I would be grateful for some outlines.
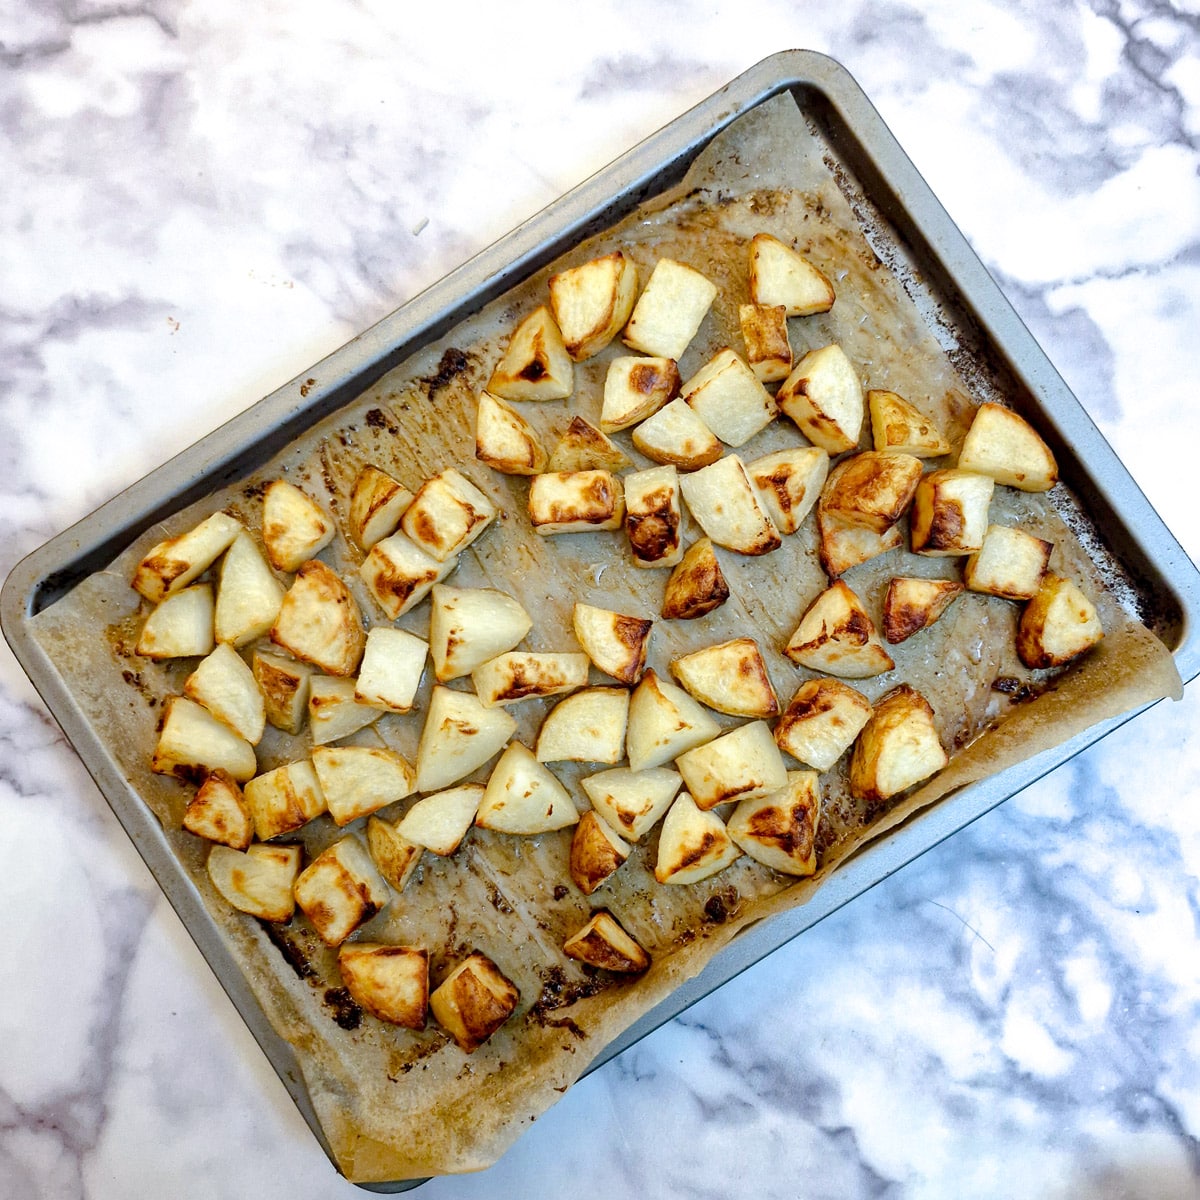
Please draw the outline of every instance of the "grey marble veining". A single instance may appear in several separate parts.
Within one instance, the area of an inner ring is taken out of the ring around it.
[[[346,340],[752,63],[789,45],[827,51],[850,69],[1187,551],[1200,559],[1194,461],[1200,426],[1195,380],[1200,299],[1200,13],[1183,1],[790,2],[593,4],[577,19],[555,4],[450,4],[419,12],[373,0],[325,4],[23,2],[0,12],[0,574],[61,528]],[[817,926],[579,1084],[487,1174],[430,1182],[420,1194],[435,1197],[586,1195],[1186,1200],[1200,1189],[1200,713],[1194,688],[1181,703],[1159,705]],[[5,648],[0,660],[0,951],[10,977],[0,1002],[0,1198],[357,1196],[338,1179],[79,763]]]

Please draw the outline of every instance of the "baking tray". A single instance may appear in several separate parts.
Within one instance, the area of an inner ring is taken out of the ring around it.
[[[1129,601],[1170,650],[1185,682],[1200,673],[1196,615],[1200,608],[1200,575],[1072,395],[852,78],[835,61],[813,52],[793,49],[764,60],[365,332],[150,474],[18,563],[0,592],[0,624],[13,651],[79,755],[322,1145],[329,1153],[292,1049],[272,1028],[150,811],[135,793],[30,630],[30,620],[94,571],[103,568],[147,528],[212,491],[247,476],[310,426],[355,398],[385,373],[591,234],[611,226],[646,199],[673,186],[717,133],[769,98],[788,92],[823,139],[869,222],[872,245],[891,267],[917,272],[941,319],[952,319],[958,343],[1004,387],[1014,407],[1033,417],[1058,458],[1062,475],[1119,569]],[[1068,741],[952,795],[864,849],[839,868],[808,903],[744,931],[695,976],[606,1047],[589,1067],[590,1071],[905,864],[1131,718],[1141,709],[1097,724]],[[359,1186],[381,1193],[408,1190],[421,1179]]]

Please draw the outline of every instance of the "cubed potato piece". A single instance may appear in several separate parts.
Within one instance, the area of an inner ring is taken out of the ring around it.
[[[839,579],[818,596],[807,609],[784,651],[793,661],[812,670],[846,678],[865,678],[888,671],[895,665],[860,599],[848,585]]]
[[[822,503],[826,512],[850,524],[864,526],[881,535],[901,518],[908,509],[923,472],[921,460],[911,455],[895,452],[865,451],[846,460],[822,494]]]
[[[404,890],[418,867],[424,847],[410,839],[400,830],[398,821],[390,821],[378,815],[370,815],[366,829],[368,851],[378,871],[391,888],[401,894]]]
[[[224,769],[236,780],[243,783],[253,777],[258,767],[253,746],[196,702],[181,696],[171,696],[165,700],[165,715],[151,763],[151,770],[156,773],[171,775],[184,780],[196,780],[217,769]]]
[[[367,553],[377,543],[395,532],[404,513],[412,502],[413,493],[387,473],[373,465],[365,465],[357,475],[351,489],[348,519],[348,533],[355,546]]]
[[[482,1045],[505,1023],[515,1010],[520,998],[519,990],[486,955],[476,950],[454,969],[430,996],[430,1012],[463,1052],[472,1053]]]
[[[588,471],[547,473],[532,478],[528,497],[528,513],[535,532],[543,536],[564,533],[615,530],[621,527],[624,516],[624,504],[622,484],[618,478],[605,469]]]
[[[627,767],[619,767],[583,778],[580,783],[597,813],[621,836],[632,841],[639,841],[667,811],[682,783],[682,777],[671,768],[659,767],[635,771]]]
[[[861,693],[836,679],[820,678],[802,683],[773,729],[776,743],[781,750],[821,772],[830,770],[854,741],[873,713],[872,705]]]
[[[754,556],[770,553],[782,544],[782,540],[763,504],[738,455],[727,455],[714,464],[682,477],[679,483],[689,509],[704,532],[714,543],[739,553]]]
[[[266,841],[297,829],[326,811],[326,803],[312,762],[306,759],[286,764],[249,780],[244,787],[244,800],[254,822],[256,836],[261,841]]]
[[[689,547],[669,578],[665,589],[662,614],[667,619],[697,619],[720,607],[731,595],[710,538],[702,538]]]
[[[265,651],[254,651],[252,663],[252,671],[264,698],[266,717],[270,724],[286,733],[297,734],[302,729],[307,718],[310,683],[314,671],[311,666]]]
[[[318,746],[312,750],[312,760],[330,815],[338,826],[342,826],[398,801],[411,794],[415,784],[415,771],[403,756],[389,749],[363,746],[340,747]]]
[[[335,842],[315,859],[297,878],[293,890],[296,902],[323,941],[329,946],[338,946],[352,933],[379,912],[390,899],[389,890],[366,850],[358,839],[350,835]]]
[[[570,957],[600,969],[627,974],[636,974],[645,971],[650,966],[650,958],[643,948],[616,920],[606,909],[595,912],[584,926],[564,942],[563,951]]]
[[[831,579],[838,577],[853,567],[902,546],[904,538],[899,525],[891,526],[881,535],[864,526],[851,524],[827,512],[819,501],[817,507],[818,555],[822,567]]]
[[[676,757],[675,762],[688,792],[700,809],[707,810],[725,803],[768,794],[784,787],[787,781],[786,769],[770,728],[765,721],[758,720],[735,728]]]
[[[465,784],[423,797],[410,807],[397,826],[399,833],[412,842],[441,857],[447,857],[455,852],[474,823],[485,789],[482,784]]]
[[[548,713],[541,726],[535,747],[536,756],[540,762],[570,761],[615,764],[623,758],[630,693],[623,688],[589,687],[573,693],[560,702]]]
[[[1034,669],[1058,666],[1071,661],[1100,642],[1103,636],[1103,628],[1095,606],[1073,581],[1053,574],[1047,574],[1037,592],[1023,610],[1018,626],[1017,649],[1023,664]]]
[[[449,560],[475,541],[495,518],[496,509],[486,495],[455,468],[447,468],[426,480],[419,489],[401,519],[401,529],[414,544],[439,563]]]
[[[857,448],[865,412],[863,390],[856,371],[839,345],[833,344],[806,353],[776,393],[776,404],[800,429],[809,440],[832,455],[843,453]]]
[[[475,455],[476,459],[502,473],[514,475],[534,475],[546,469],[549,457],[535,429],[509,404],[485,391],[481,391],[477,402]]]
[[[497,589],[483,588],[469,589],[438,585],[432,589],[430,619],[430,652],[438,681],[445,682],[462,676],[516,646],[532,628],[532,619],[522,605],[513,597]]]
[[[214,630],[216,641],[239,648],[268,633],[278,615],[285,589],[275,576],[251,534],[243,530],[234,540],[222,558],[214,609]]]
[[[209,654],[214,646],[214,604],[212,588],[208,583],[200,583],[171,594],[152,610],[143,626],[135,649],[138,654],[156,660],[183,657],[197,657]]]
[[[610,877],[628,857],[631,847],[591,809],[580,817],[573,834],[569,857],[569,872],[577,887],[586,895],[590,895]]]
[[[915,492],[910,519],[911,548],[916,553],[928,556],[948,556],[967,555],[980,549],[989,523],[989,509],[995,483],[991,477],[964,470],[944,469],[932,472],[921,479]]]
[[[266,722],[266,710],[263,695],[251,669],[238,653],[229,644],[219,644],[197,667],[184,683],[184,694],[201,705],[252,745],[257,745],[262,738]]]
[[[679,682],[693,697],[717,711],[735,716],[767,718],[777,715],[779,709],[778,700],[758,644],[751,638],[738,638],[696,650],[674,658],[670,665],[671,672]]]
[[[443,581],[454,569],[458,559],[452,557],[441,563],[427,554],[400,531],[376,543],[359,568],[360,577],[388,619],[396,620],[420,603],[435,585]]]
[[[209,773],[188,803],[182,821],[183,828],[200,837],[243,851],[252,843],[254,832],[253,821],[237,781],[226,770],[218,769]]]
[[[741,851],[729,836],[724,823],[716,813],[700,809],[685,790],[678,795],[663,820],[654,875],[659,884],[684,885],[700,881],[724,869],[741,856]]]
[[[698,271],[669,258],[658,260],[622,335],[627,346],[648,355],[666,357],[678,362],[698,331],[718,291],[717,287]]]
[[[313,745],[325,745],[341,740],[375,722],[384,713],[382,708],[360,702],[357,697],[357,680],[353,678],[346,679],[317,675],[310,679],[308,715]]]
[[[629,466],[631,459],[604,432],[582,417],[575,415],[571,420],[544,468],[546,473],[570,473],[595,470],[617,472]]]
[[[793,354],[789,339],[787,323],[787,311],[785,305],[741,304],[739,308],[739,322],[746,349],[746,361],[758,380],[763,383],[777,382],[786,378],[793,368]]]
[[[970,590],[1016,600],[1030,600],[1036,594],[1048,569],[1054,544],[1017,528],[991,524],[986,531],[980,549],[969,557],[963,569],[964,582]]]
[[[770,234],[758,233],[750,241],[750,293],[755,303],[761,305],[783,305],[788,316],[806,316],[830,311],[835,299],[834,287],[828,277],[806,257]]]
[[[867,392],[867,402],[872,431],[873,444],[876,451],[895,451],[921,458],[937,457],[949,453],[951,446],[948,440],[930,419],[897,393],[882,389],[872,389]]]
[[[742,445],[769,424],[778,413],[774,400],[745,361],[733,349],[723,348],[682,385],[680,395],[721,441],[735,448]]]
[[[360,942],[340,946],[338,960],[341,977],[352,998],[366,1011],[380,1020],[406,1028],[420,1030],[425,1028],[429,996],[428,952],[425,948]]]
[[[527,401],[544,401],[564,399],[570,396],[574,387],[574,366],[563,342],[561,333],[548,307],[542,305],[524,319],[514,332],[504,353],[486,385],[487,392],[506,400]]]
[[[295,905],[293,887],[301,866],[302,849],[298,846],[271,846],[253,843],[243,851],[223,845],[213,845],[206,864],[209,877],[218,893],[237,910],[267,921],[284,922],[292,917]]]
[[[386,626],[377,626],[368,631],[363,656],[355,686],[354,699],[359,703],[394,712],[405,713],[411,711],[424,669],[429,647],[424,640],[406,631]]]
[[[357,601],[337,574],[319,560],[311,560],[300,565],[291,587],[284,596],[279,613],[270,632],[271,640],[297,658],[312,663],[328,674],[342,677],[352,675],[358,667],[365,645],[366,635]]]
[[[623,683],[633,685],[640,678],[645,662],[653,621],[578,602],[573,608],[573,628],[580,645],[596,668]]]
[[[677,364],[673,359],[663,357],[621,356],[611,361],[606,375],[601,415],[601,429],[608,433],[621,430],[645,420],[657,412],[678,394],[681,380]]]
[[[781,873],[797,876],[813,875],[817,866],[816,836],[821,806],[821,798],[817,771],[788,771],[786,786],[763,797],[742,799],[727,822],[727,833],[741,850],[761,864]]]
[[[520,742],[511,742],[493,768],[474,820],[477,826],[509,834],[530,836],[567,827],[578,822],[579,814],[570,795],[554,774]]]
[[[485,708],[475,695],[442,686],[434,686],[418,746],[417,765],[417,791],[427,793],[442,790],[480,768],[504,746],[516,730],[517,722],[504,708]]]
[[[882,624],[884,637],[890,644],[898,644],[935,622],[965,589],[958,581],[904,577],[894,577],[889,582],[882,608]]]
[[[630,256],[619,250],[583,264],[552,275],[548,282],[551,309],[568,354],[577,362],[593,357],[608,345],[630,318],[637,291],[637,267]]]
[[[263,493],[262,536],[271,565],[277,570],[293,572],[332,542],[336,530],[333,520],[318,503],[302,490],[286,480],[271,481]]]
[[[902,684],[876,703],[873,715],[858,737],[851,759],[849,775],[852,796],[860,799],[878,801],[886,800],[927,779],[946,765],[948,756],[939,739],[932,708],[924,697],[909,685]]]
[[[511,704],[524,699],[559,695],[587,685],[589,660],[584,653],[511,651],[497,656],[474,670],[471,677],[478,697],[486,707]]]
[[[796,532],[817,501],[828,476],[830,456],[820,447],[795,447],[771,453],[746,464],[747,473],[758,490],[761,502],[780,534],[788,535]]]
[[[960,452],[958,465],[961,470],[984,474],[1001,484],[1029,492],[1048,491],[1058,480],[1058,470],[1054,456],[1040,435],[1018,414],[998,404],[985,402],[977,411]]]
[[[625,527],[636,566],[649,568],[674,567],[683,557],[681,531],[682,517],[678,474],[675,466],[663,465],[631,473],[624,478],[625,512]]]
[[[244,528],[237,520],[222,511],[213,514],[185,533],[156,544],[137,565],[132,582],[134,589],[152,603],[157,604],[188,586],[225,552]]]
[[[723,453],[722,443],[681,397],[671,401],[633,430],[632,439],[637,449],[653,461],[676,466],[680,471],[693,471],[716,462]]]
[[[662,679],[652,670],[647,670],[631,696],[626,735],[626,750],[630,768],[636,772],[662,766],[686,751],[710,741],[720,733],[720,726],[712,715],[681,688]]]

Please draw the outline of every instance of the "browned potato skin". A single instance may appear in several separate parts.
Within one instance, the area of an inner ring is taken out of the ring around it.
[[[898,644],[935,622],[955,599],[965,591],[963,585],[955,581],[894,577],[889,582],[882,608],[882,629],[886,642]]]
[[[1033,599],[1025,606],[1018,624],[1016,644],[1019,658],[1030,669],[1041,669],[1060,666],[1072,661],[1099,642],[1103,636],[1094,607],[1076,586],[1060,576],[1048,574]],[[1052,632],[1052,607],[1064,592],[1072,602],[1072,623],[1078,620],[1081,630],[1090,622],[1093,626],[1091,633],[1073,640],[1078,647],[1068,654],[1059,654],[1052,651],[1046,643],[1047,632]]]
[[[786,378],[793,366],[793,354],[788,335],[786,306],[782,305],[743,304],[739,308],[739,318],[742,334],[746,347],[746,360],[758,379],[764,383],[780,381]]]
[[[895,793],[891,791],[884,792],[878,787],[876,772],[879,756],[888,737],[911,720],[932,729],[934,712],[927,700],[909,684],[903,684],[894,689],[876,704],[874,714],[859,736],[851,758],[849,773],[851,793],[855,798],[872,801],[886,800]],[[941,746],[941,763],[927,771],[922,778],[927,778],[941,768],[949,759]]]
[[[339,952],[339,970],[347,989],[362,1008],[380,1020],[406,1028],[420,1030],[425,1028],[428,1005],[428,953],[424,948],[354,943],[342,945]],[[377,971],[380,965],[384,966],[384,975],[389,960],[401,960],[410,978],[402,996],[379,994],[389,990]]]
[[[944,469],[931,472],[919,481],[914,497],[910,522],[911,546],[915,553],[937,555],[969,554],[980,547],[970,536],[971,516],[964,510],[961,496],[956,493],[959,477],[972,474],[954,469]],[[986,512],[979,533],[980,542],[987,525]],[[987,477],[976,475],[979,480]]]
[[[487,1041],[505,1022],[516,1008],[520,995],[515,985],[505,977],[493,961],[480,951],[473,951],[430,996],[430,1008],[435,1018],[465,1053],[472,1053]]]
[[[581,816],[573,834],[569,858],[569,872],[577,887],[586,895],[592,894],[625,860],[605,835],[600,826],[600,819],[594,810],[589,810]]]
[[[666,586],[662,611],[663,617],[669,619],[697,619],[716,609],[729,598],[730,592],[710,539],[704,538],[694,543],[685,553],[683,558],[672,571]]]
[[[922,474],[922,465],[919,459],[911,455],[889,451],[865,451],[845,461],[831,479],[821,498],[824,511],[851,524],[864,526],[881,535],[897,522],[908,509]]]
[[[596,911],[584,927],[564,943],[564,953],[578,960],[608,971],[630,974],[641,973],[650,966],[650,958],[644,950],[607,910]]]
[[[681,516],[676,489],[663,487],[642,496],[638,512],[626,507],[625,527],[633,555],[638,564],[653,567],[677,554],[680,538]]]

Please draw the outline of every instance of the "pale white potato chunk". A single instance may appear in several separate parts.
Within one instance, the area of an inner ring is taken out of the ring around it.
[[[266,722],[266,708],[263,695],[250,667],[229,644],[220,644],[200,663],[184,683],[184,694],[199,703],[252,745],[257,745],[262,738]]]
[[[492,771],[476,813],[475,824],[499,832],[529,836],[563,828],[578,822],[579,814],[571,797],[556,776],[520,742],[512,742],[500,757]]]
[[[548,282],[551,309],[568,354],[576,362],[593,357],[608,345],[629,319],[637,292],[637,268],[631,257],[619,250],[551,276]]]
[[[547,469],[548,455],[536,431],[511,405],[484,390],[479,395],[476,414],[475,458],[502,473],[516,475],[533,475]]]
[[[646,658],[648,642],[653,621],[577,602],[573,610],[573,628],[580,645],[596,668],[623,683],[632,685],[640,678]]]
[[[963,568],[964,583],[971,590],[1015,600],[1030,600],[1036,594],[1048,569],[1053,544],[1021,529],[993,524],[986,531],[980,549],[969,557]]]
[[[800,429],[811,442],[834,455],[855,449],[858,444],[865,413],[865,405],[862,386],[856,371],[839,345],[832,344],[809,352],[802,357],[776,394],[777,405]]]
[[[593,807],[606,823],[623,837],[637,842],[652,828],[668,809],[682,783],[682,778],[677,771],[664,767],[633,770],[628,767],[620,767],[583,778],[580,782]]]
[[[662,679],[652,670],[647,670],[631,695],[626,735],[626,750],[630,768],[635,771],[662,766],[686,751],[711,740],[720,733],[720,725],[708,711],[681,688]]]
[[[411,794],[415,784],[415,770],[401,755],[388,749],[362,746],[343,747],[315,746],[312,752],[312,760],[330,815],[338,826],[344,826],[357,819],[370,814]]]
[[[571,652],[533,652],[511,651],[494,658],[473,670],[471,675],[477,696],[486,707],[511,704],[524,699],[557,695],[585,686],[587,682],[589,661],[586,654]]]
[[[396,620],[417,605],[432,589],[452,572],[457,562],[456,557],[440,562],[426,553],[402,532],[397,532],[376,543],[359,568],[360,577],[388,619]]]
[[[639,451],[655,462],[673,465],[682,471],[692,471],[716,462],[724,452],[721,442],[683,398],[675,398],[633,430],[632,440]]]
[[[197,703],[183,696],[167,697],[163,722],[151,763],[151,770],[156,773],[172,775],[182,779],[194,779],[217,769],[225,769],[236,781],[244,783],[255,775],[257,763],[253,746]]]
[[[453,855],[473,824],[485,790],[482,784],[465,784],[425,796],[412,805],[396,827],[404,837],[442,857]]]
[[[784,535],[795,533],[818,500],[829,472],[829,454],[819,447],[794,447],[768,454],[746,464],[747,473],[758,490],[761,502],[779,532]]]
[[[733,349],[723,348],[682,385],[680,395],[713,433],[723,442],[733,447],[739,447],[764,428],[774,419],[778,411],[774,400],[745,361]]]
[[[1017,641],[1018,654],[1025,665],[1035,669],[1063,665],[1099,643],[1103,637],[1103,628],[1095,607],[1074,581],[1052,574],[1047,574],[1036,593],[1023,610],[1018,626]]]
[[[325,745],[343,739],[375,722],[384,713],[382,708],[361,702],[357,696],[357,680],[316,675],[310,680],[308,712],[312,741],[315,746]]]
[[[998,404],[985,402],[977,411],[960,452],[958,465],[960,469],[988,475],[998,483],[1029,492],[1046,491],[1058,481],[1058,468],[1052,452],[1038,433],[1018,414]]]
[[[678,362],[698,331],[718,291],[717,287],[698,271],[669,258],[663,258],[657,262],[622,335],[625,343],[632,348],[648,355],[670,358]]]
[[[281,571],[293,572],[331,542],[335,533],[334,521],[315,500],[290,482],[280,479],[270,482],[263,495],[262,536],[272,566]]]
[[[310,760],[305,759],[283,765],[249,780],[244,787],[244,798],[254,822],[256,835],[262,842],[293,831],[326,811],[326,803],[314,768]]]
[[[878,533],[866,526],[853,524],[828,512],[822,501],[818,501],[816,512],[818,539],[818,556],[823,569],[832,578],[836,578],[854,566],[897,548],[903,544],[903,535],[898,525],[889,526],[883,533]],[[845,464],[841,462],[829,475],[831,482]]]
[[[458,470],[451,467],[443,470],[424,482],[403,514],[400,526],[405,535],[419,548],[439,563],[444,563],[455,556],[478,538],[495,518],[496,509],[486,495]]]
[[[779,748],[801,762],[823,772],[831,769],[853,742],[872,714],[872,705],[861,693],[836,679],[820,678],[802,683],[775,725],[774,736]]]
[[[787,783],[786,769],[770,728],[765,721],[758,720],[735,728],[676,757],[675,764],[683,779],[685,788],[700,809],[707,810],[728,802],[764,795],[778,790]]]
[[[288,921],[292,917],[295,905],[293,887],[300,870],[302,850],[300,846],[271,846],[256,844],[247,847],[244,852],[224,845],[213,845],[206,864],[209,877],[216,891],[237,910],[267,921],[278,922]]]
[[[700,881],[722,870],[740,857],[741,851],[729,836],[724,823],[716,813],[700,809],[685,790],[678,795],[663,820],[654,875],[659,884],[684,885]]]
[[[442,686],[434,686],[418,746],[417,765],[417,791],[424,793],[438,791],[463,778],[482,766],[506,744],[518,726],[515,720],[504,708],[485,708],[475,695]]]
[[[778,700],[759,647],[752,638],[739,638],[705,647],[671,659],[670,670],[677,680],[693,697],[717,711],[731,715],[762,718],[775,716],[779,712]]]
[[[848,678],[864,678],[885,672],[895,665],[858,596],[843,581],[839,580],[817,596],[802,617],[784,652],[793,661],[812,670]]]
[[[849,775],[851,792],[856,798],[876,801],[888,799],[926,779],[944,767],[948,761],[948,756],[939,739],[931,706],[923,696],[909,685],[903,683],[877,703],[872,716],[858,737],[851,759]]]
[[[275,576],[251,534],[243,530],[234,540],[222,557],[214,611],[214,631],[216,640],[239,648],[268,632],[276,619],[284,596],[284,588]]]
[[[403,713],[411,711],[424,669],[429,647],[424,640],[406,631],[386,626],[376,626],[368,631],[364,652],[355,686],[354,698],[359,703],[390,711]]]
[[[148,552],[135,569],[131,586],[150,602],[157,604],[189,585],[221,555],[244,529],[240,522],[222,511],[213,514],[185,533],[157,544]]]
[[[561,333],[548,307],[541,306],[527,316],[515,330],[505,351],[486,385],[487,392],[506,400],[527,401],[543,401],[564,399],[571,395],[574,387],[574,366],[563,342]]]
[[[351,540],[365,553],[385,537],[394,534],[414,495],[390,475],[374,465],[366,465],[361,469],[352,485],[348,518],[348,532]]]
[[[200,837],[244,851],[251,843],[254,835],[254,825],[238,783],[226,770],[218,769],[207,774],[202,783],[188,803],[182,821],[183,828]]]
[[[297,658],[312,663],[330,675],[349,676],[357,669],[364,649],[366,635],[357,601],[338,575],[320,560],[310,560],[299,567],[291,587],[284,596],[279,613],[270,632],[271,640]]]
[[[430,616],[430,651],[437,679],[442,682],[463,676],[492,659],[516,646],[532,628],[532,618],[515,598],[497,589],[484,588],[468,589],[439,584],[432,588]]]
[[[629,692],[622,688],[590,687],[573,693],[557,704],[544,718],[535,746],[536,757],[542,762],[570,761],[615,764],[623,758],[629,706]]]
[[[212,588],[208,583],[200,583],[183,589],[168,596],[152,610],[143,626],[135,649],[138,654],[156,660],[180,657],[196,657],[210,654],[214,645],[214,604]]]
[[[758,233],[750,241],[750,292],[755,303],[761,305],[783,305],[788,316],[806,316],[829,311],[835,300],[835,291],[829,278],[806,257],[770,234]]]
[[[605,379],[601,416],[601,428],[606,432],[618,431],[645,420],[658,411],[678,393],[681,381],[677,363],[672,359],[659,356],[620,356],[610,363]]]
[[[783,542],[743,464],[738,455],[727,455],[712,465],[683,476],[679,483],[689,509],[709,539],[718,545],[745,555],[762,555],[777,549]]]

